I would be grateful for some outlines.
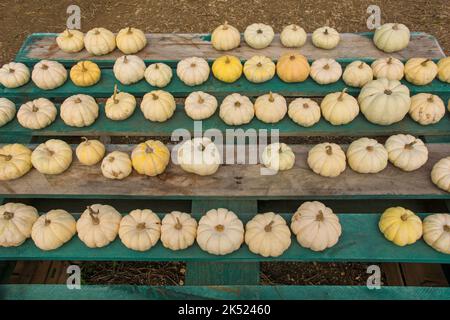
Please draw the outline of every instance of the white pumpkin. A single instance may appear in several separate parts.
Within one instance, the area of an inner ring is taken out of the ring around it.
[[[329,94],[325,96],[321,103],[321,112],[324,118],[328,121],[333,125],[343,125],[349,123],[356,118],[359,113],[359,108],[358,101],[352,96],[346,93],[346,88],[342,92],[338,92]]]
[[[174,211],[170,213],[165,215],[162,221],[161,226],[161,241],[164,247],[168,248],[172,250],[182,250],[187,248],[194,244],[196,238],[197,232],[197,224],[196,220],[186,213],[177,211]]]
[[[161,63],[155,63],[149,65],[146,69],[144,73],[145,78],[148,83],[153,86],[161,88],[167,86],[170,82],[172,78],[172,69],[167,64]]]
[[[86,34],[84,39],[84,43],[86,50],[90,53],[94,55],[104,55],[109,53],[113,51],[116,47],[116,39],[114,34],[110,31],[104,28],[96,28],[89,30]]]
[[[310,127],[320,121],[321,113],[320,107],[315,101],[308,98],[297,98],[289,104],[288,113],[289,117],[296,123],[304,127]]]
[[[361,111],[370,122],[381,125],[389,125],[401,121],[408,112],[409,110],[411,101],[408,87],[407,87],[396,80],[390,80],[382,78],[370,82],[363,87],[359,95],[358,99]]]
[[[36,86],[44,90],[50,90],[62,86],[67,79],[67,71],[63,65],[56,61],[42,60],[34,66],[31,77]]]
[[[381,78],[386,78],[389,80],[398,80],[398,81],[402,79],[404,75],[404,66],[402,62],[398,59],[391,57],[386,58],[380,58],[374,61],[371,66],[373,72],[373,76],[378,79]]]
[[[119,50],[126,54],[133,54],[138,52],[144,48],[147,44],[147,40],[145,35],[143,31],[139,29],[131,27],[127,27],[120,30],[116,37],[116,43]]]
[[[55,119],[57,115],[57,110],[54,104],[49,100],[45,98],[39,98],[32,101],[27,102],[20,107],[17,114],[17,118],[20,125],[26,128],[35,130],[44,128],[51,124]]]
[[[282,255],[289,247],[291,243],[291,232],[286,222],[283,217],[273,212],[269,212],[255,215],[246,225],[245,230],[245,243],[249,246],[249,250],[255,254],[259,254],[264,257],[277,257]]]
[[[295,161],[295,155],[290,147],[284,143],[272,143],[264,148],[263,152],[261,156],[261,161],[264,166],[273,170],[278,171],[282,171],[291,169],[294,165]]]
[[[404,24],[396,23],[386,23],[381,26],[377,28],[374,34],[373,41],[376,47],[381,50],[388,53],[399,51],[407,47],[409,43],[410,37],[410,32],[408,28]]]
[[[434,214],[426,217],[423,221],[423,238],[426,243],[434,249],[442,253],[446,254],[450,254],[450,214]]]
[[[405,65],[405,69],[404,71],[405,75],[405,79],[409,82],[416,85],[426,85],[430,83],[434,80],[438,73],[438,67],[432,60],[423,58],[410,58]]]
[[[221,163],[221,156],[219,151],[215,144],[207,137],[198,137],[186,141],[181,145],[177,151],[178,163],[182,169],[188,172],[203,176],[214,174],[218,169]]]
[[[159,240],[161,232],[161,221],[157,215],[152,210],[146,209],[137,209],[132,211],[127,215],[123,217],[120,223],[119,236],[122,242],[127,248],[138,251],[146,251],[153,247]]]
[[[230,25],[226,22],[222,25],[218,26],[211,34],[211,43],[213,47],[217,50],[230,50],[236,48],[240,45],[240,34],[238,30],[234,27]]]
[[[145,118],[151,121],[160,122],[166,121],[171,118],[175,111],[176,105],[174,97],[168,92],[160,90],[154,90],[144,95],[143,99],[140,106]]]
[[[94,123],[97,118],[99,114],[99,108],[94,98],[90,96],[83,94],[77,94],[65,99],[60,108],[60,115],[65,124],[70,126],[77,127],[82,127],[89,126]]]
[[[352,142],[349,146],[346,154],[349,166],[355,171],[359,173],[377,173],[383,170],[387,166],[388,160],[388,153],[382,144],[378,143],[375,139],[370,139],[364,137]]]
[[[136,107],[136,100],[134,96],[128,93],[124,92],[117,92],[117,85],[115,85],[114,90],[113,96],[107,99],[105,106],[105,113],[107,118],[117,121],[124,120],[130,117],[133,113]]]
[[[23,242],[31,236],[32,226],[39,217],[38,212],[34,207],[19,203],[7,203],[0,206],[0,247],[13,247],[21,245]]]
[[[145,74],[146,67],[144,61],[140,57],[133,55],[126,55],[118,58],[115,62],[113,67],[113,71],[116,78],[118,80],[125,85],[129,85],[137,82],[143,79]]]
[[[314,81],[320,84],[328,84],[333,83],[339,80],[342,74],[342,69],[339,63],[333,59],[323,58],[314,61],[311,66],[310,74]]]
[[[340,36],[338,32],[333,28],[327,26],[316,29],[313,33],[312,36],[312,41],[313,45],[319,48],[325,49],[329,50],[334,48],[338,45],[340,40]]]
[[[248,81],[255,83],[261,83],[272,79],[275,74],[276,66],[274,62],[270,59],[264,56],[253,56],[248,60],[244,63],[243,72]]]
[[[24,85],[29,82],[30,76],[30,72],[27,66],[22,63],[12,62],[3,65],[0,69],[0,84],[7,88],[16,88]]]
[[[265,24],[259,23],[255,23],[250,25],[245,29],[244,34],[244,38],[246,43],[251,47],[255,49],[261,49],[266,47],[270,45],[274,37],[274,32],[271,26]]]
[[[244,227],[242,221],[237,217],[235,213],[224,208],[222,208],[209,210],[204,216],[202,216],[198,224],[197,235],[197,242],[201,249],[211,254],[220,255],[225,255],[233,252],[239,249],[244,240]]]
[[[339,145],[332,143],[321,143],[313,147],[308,153],[307,163],[312,170],[317,174],[327,177],[336,177],[344,171],[346,167],[346,156],[344,152]]]
[[[385,143],[385,147],[388,153],[388,157],[390,162],[395,166],[405,171],[412,171],[417,169],[423,166],[427,162],[428,158],[428,150],[426,146],[421,139],[416,138],[412,135],[398,134],[389,137]]]
[[[411,97],[411,104],[409,114],[413,120],[417,122],[422,125],[434,124],[440,121],[444,117],[445,113],[445,107],[444,103],[440,97],[436,95],[424,93],[420,93]]]
[[[31,236],[36,246],[42,250],[48,251],[49,250],[54,250],[60,247],[71,239],[76,233],[76,222],[73,216],[66,211],[61,209],[54,209],[40,216],[33,225],[31,233]]]
[[[120,180],[125,178],[131,174],[132,170],[132,163],[130,157],[127,153],[119,151],[113,151],[106,156],[103,160],[101,166],[101,170],[104,177],[111,179],[115,179]]]
[[[348,85],[354,87],[362,87],[369,82],[373,80],[373,73],[372,69],[369,65],[362,61],[355,61],[347,65],[342,76],[344,82]]]
[[[24,175],[30,171],[32,167],[31,158],[31,150],[25,146],[20,144],[7,144],[0,147],[0,181],[7,180],[11,180],[19,178]]]
[[[72,30],[66,29],[56,37],[56,42],[59,48],[63,51],[69,53],[75,53],[80,51],[83,50],[84,46],[84,33],[78,30]]]
[[[274,123],[278,122],[283,119],[287,112],[287,106],[286,99],[282,96],[278,94],[270,92],[269,94],[262,95],[255,100],[254,108],[256,117],[260,120],[266,123]]]
[[[47,174],[59,174],[67,170],[72,162],[72,150],[70,146],[64,141],[56,139],[51,139],[39,145],[33,151],[31,155],[31,160],[33,167],[37,169],[40,173]]]
[[[217,99],[213,96],[204,92],[200,91],[196,91],[189,94],[185,100],[185,111],[188,116],[194,120],[203,120],[208,118],[212,116],[215,112],[217,108],[218,104]]]
[[[102,160],[105,154],[105,148],[104,144],[99,141],[94,139],[90,140],[85,137],[82,137],[83,141],[77,146],[76,151],[76,155],[79,161],[84,165],[91,166],[96,164]]]
[[[283,46],[288,47],[300,47],[304,45],[307,39],[307,35],[305,31],[302,27],[299,26],[294,24],[292,24],[283,28],[283,29],[280,35],[280,39]]]
[[[182,82],[187,85],[190,86],[200,85],[208,80],[210,72],[210,68],[206,60],[202,58],[194,57],[190,57],[192,58],[187,58],[182,60],[178,62],[177,67],[177,75]]]
[[[438,161],[433,167],[431,172],[431,176],[432,182],[436,185],[441,189],[447,192],[450,192],[450,157],[446,157]]]
[[[10,122],[14,117],[16,113],[16,110],[15,105],[13,102],[6,98],[0,98],[0,127],[1,127]]]
[[[317,201],[305,202],[300,206],[292,217],[291,228],[299,243],[303,247],[308,248],[314,251],[322,251],[335,245],[339,241],[342,231],[338,216],[329,208],[322,203]]]
[[[232,94],[227,96],[222,102],[220,106],[219,116],[226,124],[231,125],[240,125],[249,123],[253,118],[255,114],[254,105],[248,97],[241,95],[237,93]]]

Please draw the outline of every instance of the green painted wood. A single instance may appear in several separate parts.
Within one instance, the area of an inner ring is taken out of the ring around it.
[[[364,286],[146,286],[124,285],[84,285],[81,290],[70,290],[64,285],[0,285],[0,300],[51,300],[66,299],[75,300],[79,299],[90,300],[104,300],[108,299],[117,300],[200,300],[206,299],[221,300],[450,300],[450,287],[410,287],[384,286],[379,289],[369,289]]]
[[[217,262],[248,262],[271,261],[306,261],[329,262],[404,262],[427,263],[450,263],[450,256],[437,252],[421,240],[412,245],[404,247],[399,247],[386,240],[378,229],[379,214],[339,214],[340,221],[343,229],[343,233],[338,243],[333,247],[321,252],[315,252],[301,247],[293,236],[291,246],[282,256],[274,258],[265,258],[251,253],[245,244],[240,249],[226,256],[215,256],[202,251],[196,244],[184,250],[174,252],[163,247],[160,242],[148,251],[144,252],[138,252],[127,249],[118,238],[109,245],[103,248],[92,249],[88,248],[76,237],[58,249],[44,252],[36,247],[31,239],[27,240],[23,245],[15,248],[0,248],[0,261],[21,260],[62,260],[85,261],[158,261]],[[239,215],[244,222],[251,218],[247,215]],[[290,223],[291,214],[284,214],[285,219]]]

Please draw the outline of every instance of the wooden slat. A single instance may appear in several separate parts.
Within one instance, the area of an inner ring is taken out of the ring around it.
[[[319,49],[313,46],[311,40],[311,34],[309,34],[306,44],[299,49],[294,49],[300,52],[310,59],[329,57],[343,60],[348,59],[372,59],[391,55],[402,60],[418,56],[436,59],[443,57],[444,53],[433,36],[423,33],[415,33],[411,34],[411,40],[407,48],[397,53],[387,54],[377,49],[372,42],[373,33],[341,33],[341,41],[336,49],[330,50]],[[138,55],[148,63],[160,61],[175,65],[178,60],[189,57],[196,56],[211,60],[225,53],[216,50],[210,45],[210,34],[147,34],[148,44]],[[16,57],[17,61],[32,64],[41,59],[54,59],[69,65],[80,59],[87,59],[95,61],[103,66],[111,66],[116,58],[124,54],[117,49],[110,54],[102,56],[92,56],[86,50],[73,54],[64,53],[58,47],[55,40],[55,34],[41,34],[30,34]],[[264,55],[276,60],[284,52],[292,51],[293,49],[282,47],[278,33],[269,47],[258,50],[250,48],[242,39],[239,47],[226,53],[235,55],[244,60],[248,59],[254,55]]]
[[[402,271],[399,263],[395,263],[391,262],[392,263],[383,263],[382,266],[382,271],[384,272],[386,279],[387,283],[384,285],[397,286],[401,286],[405,285],[402,274]]]
[[[437,264],[428,264],[406,263],[402,263],[401,267],[405,282],[405,285],[412,286],[426,286],[441,287],[448,286],[448,282],[442,269],[441,265]]]
[[[375,174],[359,174],[348,168],[337,178],[326,178],[313,173],[307,165],[307,153],[312,146],[304,145],[291,145],[296,157],[294,168],[280,172],[275,175],[261,175],[262,166],[258,164],[222,165],[214,175],[202,177],[185,172],[177,165],[170,163],[165,172],[157,177],[149,177],[135,173],[122,180],[109,180],[101,174],[100,164],[93,166],[83,166],[75,159],[67,171],[59,175],[43,175],[34,169],[21,178],[10,181],[3,181],[0,185],[0,195],[11,198],[30,197],[85,198],[148,198],[189,199],[222,198],[244,197],[248,198],[271,199],[334,198],[338,199],[375,198],[415,198],[450,199],[450,194],[438,188],[431,182],[430,173],[433,165],[442,158],[450,154],[450,144],[428,144],[429,160],[424,166],[414,172],[404,172],[390,164],[382,172]],[[117,145],[108,145],[108,151],[119,150],[130,152],[133,146]]]

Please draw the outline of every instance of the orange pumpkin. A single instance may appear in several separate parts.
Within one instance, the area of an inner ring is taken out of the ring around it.
[[[301,82],[307,79],[310,72],[310,66],[306,58],[302,55],[295,53],[291,52],[282,55],[278,60],[276,67],[277,74],[280,79],[285,82]]]

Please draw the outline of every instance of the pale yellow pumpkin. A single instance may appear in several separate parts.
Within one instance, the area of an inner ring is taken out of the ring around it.
[[[444,117],[445,113],[445,107],[444,103],[440,97],[436,95],[424,93],[420,93],[411,97],[411,104],[409,114],[413,120],[417,122],[422,125],[434,124],[440,121]]]
[[[425,85],[431,83],[434,79],[438,73],[438,68],[436,64],[432,60],[424,58],[410,58],[405,65],[405,79],[409,82],[416,85]]]
[[[217,99],[213,96],[204,92],[200,91],[196,91],[191,93],[186,97],[185,102],[185,111],[188,116],[194,120],[203,120],[208,118],[212,116],[215,112],[217,108],[218,104]]]
[[[131,174],[132,170],[132,163],[130,158],[128,154],[124,152],[118,151],[113,151],[106,156],[103,160],[101,166],[101,170],[104,177],[111,179],[115,179],[120,180],[125,178]]]
[[[359,173],[377,173],[383,170],[387,166],[388,160],[388,153],[382,144],[378,143],[375,139],[371,139],[363,137],[359,139],[352,142],[349,146],[346,154],[349,166],[353,170]]]
[[[65,124],[70,126],[77,127],[82,127],[89,126],[93,124],[97,118],[99,114],[99,109],[98,105],[93,97],[83,94],[77,94],[65,99],[60,108],[60,115]]]
[[[371,66],[373,72],[373,76],[377,79],[382,78],[386,78],[389,80],[398,80],[398,81],[402,79],[404,75],[404,66],[402,62],[398,59],[391,57],[386,58],[381,58],[374,61]]]
[[[51,139],[39,145],[33,151],[31,155],[31,160],[33,167],[37,169],[40,173],[47,174],[60,174],[67,170],[72,162],[72,150],[70,146],[64,141],[56,139]]]
[[[56,37],[56,42],[59,48],[63,51],[69,53],[75,53],[80,51],[83,50],[84,46],[84,35],[81,31],[77,30],[72,30],[66,29]]]
[[[54,104],[49,100],[45,98],[39,98],[32,101],[30,101],[22,105],[19,109],[17,115],[18,122],[24,127],[30,129],[36,130],[44,128],[50,125],[55,119],[57,115],[57,110]]]
[[[50,90],[62,86],[67,79],[67,71],[63,65],[57,61],[41,60],[34,66],[31,77],[36,86],[41,89],[46,90]]]
[[[327,26],[316,29],[313,33],[312,36],[312,42],[314,46],[324,49],[329,50],[334,48],[339,44],[340,40],[340,36],[338,32],[333,28]]]
[[[127,248],[138,251],[146,251],[153,247],[159,240],[161,232],[161,221],[157,215],[152,211],[148,209],[137,209],[132,211],[121,219],[119,230],[119,236],[122,242]]]
[[[218,58],[214,61],[211,68],[214,76],[218,79],[222,81],[227,83],[231,83],[237,81],[240,77],[242,73],[243,68],[241,62],[237,57],[229,55],[225,55]]]
[[[100,80],[101,74],[100,69],[96,63],[89,61],[80,61],[70,69],[70,78],[76,86],[85,87],[91,86],[95,84]]]
[[[174,211],[170,213],[165,215],[162,221],[161,226],[161,241],[164,247],[168,248],[172,250],[182,250],[187,248],[194,244],[196,238],[197,232],[197,224],[196,220],[186,213],[177,211]]]
[[[160,90],[154,90],[144,95],[140,107],[143,113],[145,118],[151,121],[160,122],[164,122],[171,118],[175,111],[176,105],[174,97],[168,92]]]
[[[244,74],[248,81],[255,83],[261,83],[272,79],[275,74],[276,67],[274,62],[268,58],[264,56],[254,56],[247,60],[244,64],[243,70]]]
[[[431,178],[433,183],[438,187],[443,190],[447,192],[450,192],[450,157],[446,157],[438,161],[433,167],[431,173]]]
[[[187,58],[182,60],[178,62],[176,71],[179,78],[183,83],[189,86],[199,85],[207,81],[209,77],[210,69],[208,63],[205,59],[196,57]]]
[[[321,111],[319,105],[314,101],[308,98],[297,98],[289,104],[288,110],[288,114],[291,119],[296,123],[304,127],[311,127],[316,123],[320,121]]]
[[[448,83],[450,83],[450,57],[446,57],[441,59],[440,59],[437,65],[438,67],[438,76],[439,80]]]
[[[450,214],[434,214],[426,217],[423,222],[423,238],[426,243],[434,249],[445,254],[450,254]]]
[[[376,47],[381,50],[389,53],[399,51],[407,47],[409,43],[410,37],[410,32],[408,28],[404,24],[398,23],[386,23],[381,26],[377,28],[374,34],[373,41]]]
[[[227,96],[222,102],[220,106],[220,110],[219,115],[222,120],[229,125],[240,125],[249,123],[253,118],[255,113],[253,104],[249,98],[245,96],[241,95],[237,93],[232,94]]]
[[[283,119],[283,118],[287,112],[287,106],[286,99],[282,96],[278,94],[270,92],[269,94],[262,95],[255,100],[254,109],[255,107],[255,114],[258,119],[266,123],[274,123],[278,122]]]
[[[320,105],[322,116],[333,125],[342,125],[350,123],[354,119],[356,118],[359,113],[359,106],[357,100],[352,96],[346,93],[346,88],[341,92],[331,93],[325,96]]]
[[[346,167],[346,156],[344,152],[339,145],[332,143],[322,143],[313,147],[308,153],[307,163],[312,170],[317,174],[327,177],[336,177],[344,171]]]
[[[86,34],[84,38],[84,43],[86,50],[90,53],[94,55],[103,55],[107,54],[111,52],[115,49],[116,45],[116,38],[114,34],[110,31],[104,28],[96,28],[89,30]]]
[[[20,245],[31,236],[32,226],[39,217],[38,212],[34,207],[19,203],[7,203],[0,206],[0,247],[15,247]]]
[[[311,66],[310,74],[314,81],[320,84],[328,84],[333,83],[339,80],[342,74],[342,69],[339,63],[333,59],[322,58],[322,59],[315,60]]]
[[[284,143],[272,143],[264,148],[263,152],[261,156],[261,161],[264,166],[272,170],[277,171],[282,171],[291,169],[295,163],[295,155],[290,147]]]
[[[146,80],[150,85],[161,88],[167,86],[170,82],[172,78],[172,69],[167,64],[161,63],[155,63],[149,65],[146,69],[144,75]]]
[[[278,76],[282,81],[287,82],[300,82],[305,81],[308,77],[310,73],[310,66],[307,59],[303,56],[297,53],[291,52],[282,55],[278,60],[276,67],[276,71]]]
[[[146,67],[144,61],[140,57],[133,55],[126,55],[118,58],[115,62],[113,67],[113,71],[114,75],[121,83],[125,85],[129,85],[138,82],[143,79],[145,75]]]
[[[214,174],[218,169],[222,160],[217,146],[207,137],[198,137],[186,141],[181,145],[177,151],[177,161],[181,168],[187,172],[188,172],[203,176]]]
[[[213,47],[217,50],[230,50],[236,48],[240,45],[240,34],[238,30],[234,27],[230,25],[225,20],[225,23],[219,26],[212,32],[211,37],[211,43]]]
[[[24,85],[29,82],[30,76],[30,72],[27,66],[21,63],[13,62],[5,64],[0,69],[0,84],[7,88],[16,88]]]
[[[6,98],[0,98],[0,127],[4,126],[12,120],[13,120],[16,113],[16,108],[14,103],[8,99]]]
[[[392,242],[398,246],[403,246],[415,243],[415,242],[421,238],[422,234],[422,220],[410,210],[400,207],[392,207],[385,210],[381,216],[379,222],[379,228],[387,240]]]
[[[417,169],[423,166],[427,162],[428,158],[428,150],[422,140],[411,135],[397,134],[399,135],[394,135],[388,138],[385,143],[385,147],[388,153],[388,157],[390,162],[395,166],[405,171],[412,171]]]
[[[297,25],[293,24],[292,24],[283,28],[282,32],[280,34],[280,40],[284,47],[300,47],[304,45],[307,39],[307,35],[304,29]]]
[[[372,69],[369,65],[362,61],[355,61],[347,65],[342,76],[344,82],[348,85],[354,87],[362,87],[373,79],[373,73]]]
[[[134,96],[128,93],[124,92],[117,92],[117,85],[115,85],[114,90],[113,96],[107,99],[105,106],[105,113],[107,118],[117,121],[124,120],[130,117],[133,113],[135,109],[136,105],[136,100]]]
[[[55,209],[57,210],[52,210],[40,216],[33,225],[32,229],[31,236],[36,246],[42,250],[46,251],[50,250],[54,250],[60,247],[71,239],[76,233],[76,222],[73,216],[66,211],[61,209]]]
[[[105,146],[98,140],[90,140],[86,137],[82,137],[83,141],[77,146],[76,151],[76,155],[78,160],[84,165],[91,166],[96,164],[100,162],[103,158],[105,154]]]
[[[139,29],[131,27],[127,27],[120,30],[116,36],[116,40],[117,48],[125,54],[133,54],[138,52],[144,48],[147,44],[147,40],[145,35],[143,31]]]
[[[133,150],[131,156],[133,168],[140,174],[144,174],[150,176],[155,176],[160,174],[164,172],[170,160],[170,152],[168,148],[161,142],[156,140],[147,140],[147,141],[136,146]]]
[[[32,151],[25,146],[20,144],[8,144],[0,147],[0,180],[11,180],[19,178],[24,175],[31,170],[32,167],[31,158]]]
[[[274,32],[271,26],[265,24],[259,23],[255,23],[250,25],[245,29],[244,34],[244,39],[249,46],[255,49],[261,49],[266,47],[270,45],[274,37]]]

